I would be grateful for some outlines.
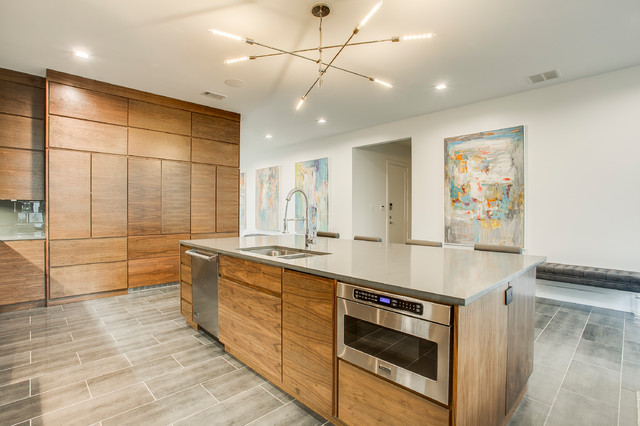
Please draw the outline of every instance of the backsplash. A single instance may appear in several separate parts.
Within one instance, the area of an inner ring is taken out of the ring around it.
[[[0,240],[31,239],[38,239],[45,238],[44,222],[45,222],[44,201],[24,200],[0,200]]]

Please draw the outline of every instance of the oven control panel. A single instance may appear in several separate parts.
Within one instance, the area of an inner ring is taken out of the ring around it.
[[[361,300],[388,307],[397,310],[410,312],[419,315],[423,315],[423,304],[415,302],[403,300],[401,299],[384,295],[380,295],[375,293],[366,291],[359,289],[353,289],[353,298],[357,300]]]

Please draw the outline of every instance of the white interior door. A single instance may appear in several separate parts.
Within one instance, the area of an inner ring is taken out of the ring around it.
[[[404,244],[407,237],[409,205],[408,207],[409,182],[409,170],[408,165],[389,161],[387,161],[387,225],[387,242]]]

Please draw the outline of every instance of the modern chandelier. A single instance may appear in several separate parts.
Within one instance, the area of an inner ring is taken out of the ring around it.
[[[387,42],[395,42],[433,38],[435,34],[431,33],[418,35],[396,36],[387,39],[356,42],[351,42],[353,38],[382,6],[383,2],[379,1],[353,30],[344,44],[322,46],[322,19],[331,13],[328,5],[321,3],[314,5],[311,11],[312,15],[319,18],[319,42],[317,47],[289,51],[263,44],[254,40],[214,29],[208,30],[214,34],[250,44],[260,46],[276,52],[267,54],[248,56],[224,60],[228,64],[268,57],[283,55],[290,55],[305,60],[314,62],[318,64],[318,76],[306,92],[297,103],[296,110],[300,109],[315,86],[322,87],[323,77],[330,68],[361,77],[388,88],[392,88],[391,84],[380,79],[337,66],[333,64],[337,57],[341,54],[345,47]],[[338,51],[328,63],[323,61],[323,50],[339,48]],[[318,57],[314,59],[300,53],[318,52]]]

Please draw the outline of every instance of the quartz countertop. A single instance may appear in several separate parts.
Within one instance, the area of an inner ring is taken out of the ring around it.
[[[371,287],[377,289],[455,305],[468,305],[502,284],[545,261],[547,257],[466,250],[461,248],[443,248],[379,243],[318,237],[317,243],[310,246],[309,250],[329,253],[330,254],[297,259],[285,259],[256,254],[240,250],[244,248],[275,245],[304,249],[304,235],[274,235],[268,236],[192,240],[180,242],[191,247],[298,271]]]

